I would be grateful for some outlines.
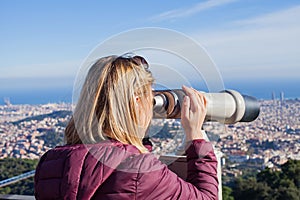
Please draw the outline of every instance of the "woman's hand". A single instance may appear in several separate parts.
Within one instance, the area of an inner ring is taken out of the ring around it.
[[[187,86],[183,86],[182,88],[186,94],[183,101],[181,112],[181,123],[185,131],[186,137],[186,141],[188,141],[198,139],[204,139],[201,130],[206,114],[206,109],[207,101],[204,95],[200,92],[195,90],[196,89],[185,87]]]

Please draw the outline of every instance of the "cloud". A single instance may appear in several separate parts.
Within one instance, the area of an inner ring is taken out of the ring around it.
[[[300,78],[300,70],[299,66],[300,60],[300,37],[299,39],[300,31],[300,6],[296,6],[291,8],[243,20],[234,21],[227,25],[227,29],[216,30],[215,29],[205,33],[199,32],[192,36],[204,45],[218,66],[225,77],[238,78],[254,77],[259,78]]]
[[[81,62],[82,61],[61,61],[63,62],[51,63],[39,63],[27,65],[20,65],[12,66],[0,67],[0,78],[22,78],[43,77],[68,77],[75,76],[80,66]]]
[[[187,8],[183,9],[177,9],[164,12],[155,16],[151,17],[151,21],[161,21],[174,19],[179,18],[187,17],[193,15],[202,11],[210,9],[216,7],[224,5],[237,1],[238,0],[207,0],[209,1],[202,2]]]
[[[295,6],[290,8],[272,13],[270,13],[249,19],[235,21],[234,24],[245,27],[250,26],[262,27],[266,26],[279,27],[277,26],[283,27],[288,26],[295,26],[293,25],[299,26],[299,16],[300,6]]]

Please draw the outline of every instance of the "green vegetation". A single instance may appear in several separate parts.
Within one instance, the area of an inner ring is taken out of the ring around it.
[[[255,175],[249,176],[248,174],[247,178],[241,178],[243,177],[236,178],[231,189],[226,186],[223,186],[223,200],[240,200],[238,199],[247,200],[283,200],[287,199],[292,200],[299,200],[300,194],[300,161],[294,160],[290,160],[282,165],[280,171],[273,171],[268,168],[262,171]]]
[[[232,189],[230,187],[224,186],[223,186],[222,190],[222,194],[223,200],[234,200],[234,197],[232,195]]]
[[[0,180],[2,180],[16,176],[35,169],[38,162],[38,160],[23,159],[11,158],[8,158],[4,159],[0,159]],[[34,181],[33,177],[26,179],[2,188],[0,188],[0,194],[9,194],[28,195],[33,195],[34,193]]]

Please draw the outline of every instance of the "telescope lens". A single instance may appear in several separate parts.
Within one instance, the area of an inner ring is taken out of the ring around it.
[[[245,112],[240,122],[250,122],[255,120],[258,116],[260,112],[260,105],[256,98],[255,98],[251,96],[246,95],[242,95],[244,99],[245,105]]]

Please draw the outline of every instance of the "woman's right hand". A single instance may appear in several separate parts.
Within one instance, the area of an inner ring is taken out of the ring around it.
[[[206,110],[207,101],[204,95],[200,92],[192,88],[191,88],[184,86],[182,88],[184,91],[186,95],[184,98],[181,110],[181,123],[185,132],[186,136],[186,140],[187,142],[192,140],[199,139],[204,139],[201,131],[202,127],[206,114],[207,108]]]

